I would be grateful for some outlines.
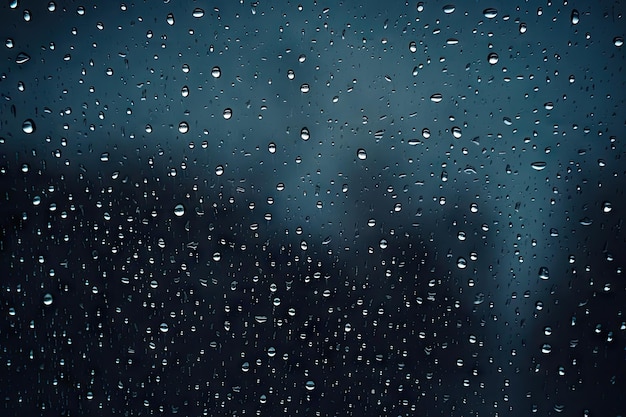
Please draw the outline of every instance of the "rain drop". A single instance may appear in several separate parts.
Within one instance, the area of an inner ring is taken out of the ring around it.
[[[22,124],[22,128],[23,132],[27,134],[31,134],[35,132],[36,128],[36,126],[33,120],[31,119],[26,119]]]
[[[175,206],[174,210],[174,214],[178,217],[180,217],[184,215],[185,211],[185,209],[183,205],[181,204],[179,204]]]
[[[367,156],[365,149],[361,148],[357,150],[357,156],[359,160],[364,160],[368,157]]]

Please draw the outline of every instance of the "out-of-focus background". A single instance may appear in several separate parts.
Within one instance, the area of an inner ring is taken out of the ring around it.
[[[0,414],[5,415],[86,415],[519,416],[524,415],[623,416],[626,384],[625,183],[626,90],[624,2],[314,2],[216,1],[86,2],[5,0],[0,6],[0,272]]]

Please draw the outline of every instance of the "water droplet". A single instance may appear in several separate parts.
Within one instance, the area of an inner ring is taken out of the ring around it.
[[[300,135],[301,139],[305,141],[308,141],[310,138],[310,133],[307,127],[303,127],[301,130]]]
[[[608,213],[612,211],[612,206],[611,202],[607,201],[606,201],[602,203],[602,209],[603,213]]]
[[[205,12],[203,9],[199,8],[195,8],[192,13],[192,16],[195,18],[201,18],[204,16]]]
[[[424,8],[424,3],[422,2],[418,2],[416,6],[418,12],[423,12]]]
[[[573,9],[571,13],[571,21],[572,25],[576,25],[578,24],[580,20],[580,16],[578,10],[574,9]]]
[[[276,152],[276,144],[274,142],[270,142],[268,145],[268,151],[273,154]]]
[[[526,33],[527,29],[527,24],[523,22],[522,21],[519,25],[519,33],[522,34]]]
[[[543,266],[541,268],[540,266],[539,272],[538,274],[540,279],[544,280],[548,280],[549,278],[549,270],[547,267]]]
[[[16,61],[17,64],[23,64],[29,61],[30,60],[30,56],[27,54],[23,52],[20,52],[17,56],[15,61]]]
[[[50,293],[46,293],[43,298],[43,302],[45,306],[50,306],[53,302],[53,297]]]
[[[171,26],[173,26],[175,23],[175,21],[173,13],[168,13],[167,17],[166,18],[167,23]]]
[[[450,4],[449,5],[445,5],[443,8],[444,13],[449,14],[453,13],[455,10],[455,6]]]
[[[164,333],[168,332],[169,328],[167,324],[165,323],[161,323],[159,327],[159,330],[163,333]]]
[[[181,88],[181,93],[182,97],[188,97],[189,93],[189,87],[186,85]]]
[[[452,127],[452,133],[454,137],[454,138],[458,139],[462,137],[462,131],[460,127],[456,126]]]
[[[422,131],[422,136],[426,139],[430,138],[431,134],[430,130],[427,128],[423,128]]]
[[[179,123],[178,130],[181,134],[185,134],[188,133],[189,129],[189,126],[187,122],[186,121],[182,121]]]
[[[497,53],[493,52],[492,52],[488,54],[488,60],[489,64],[494,65],[499,62],[499,57]]]
[[[460,256],[457,260],[457,267],[460,269],[465,269],[467,266],[467,262],[465,258],[461,257]]]
[[[300,90],[303,93],[309,93],[310,89],[310,88],[309,84],[305,83],[301,85]]]
[[[231,119],[232,115],[232,109],[230,108],[225,108],[223,112],[223,117],[226,121],[227,120]]]
[[[219,66],[215,66],[212,68],[211,75],[215,78],[220,78],[221,76],[221,70]]]
[[[386,239],[381,239],[379,243],[379,247],[382,249],[386,249],[388,247],[388,243]]]
[[[315,389],[315,383],[313,381],[309,380],[310,381],[307,381],[305,385],[306,389],[306,390],[311,391]]]
[[[443,97],[441,93],[436,93],[432,95],[431,94],[430,100],[435,103],[438,103],[442,101]]]
[[[531,167],[535,170],[540,171],[546,168],[547,165],[546,162],[541,161],[537,161],[532,163],[531,162]]]
[[[618,36],[613,39],[613,42],[616,47],[622,47],[624,43],[624,41],[623,37],[619,36]]]
[[[175,206],[174,210],[174,214],[178,217],[180,217],[184,215],[185,211],[185,209],[183,205],[181,204],[179,204]]]
[[[357,156],[359,160],[364,160],[368,157],[367,156],[365,149],[361,148],[359,148],[357,152]]]
[[[552,348],[551,345],[546,343],[547,344],[543,344],[541,351],[543,354],[547,354],[551,353]]]
[[[35,122],[31,119],[26,119],[22,124],[22,128],[23,132],[27,134],[31,134],[35,132],[36,128]]]
[[[413,53],[417,52],[417,45],[415,41],[411,41],[409,44],[409,50],[412,54]]]
[[[488,8],[483,10],[483,14],[486,18],[491,19],[495,18],[497,15],[497,9],[493,8]]]

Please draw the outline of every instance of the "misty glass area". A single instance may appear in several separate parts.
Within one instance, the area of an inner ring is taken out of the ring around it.
[[[618,1],[410,1],[49,1],[3,0],[0,8],[0,414],[6,416],[508,416],[624,416],[626,385],[626,219],[625,3]]]

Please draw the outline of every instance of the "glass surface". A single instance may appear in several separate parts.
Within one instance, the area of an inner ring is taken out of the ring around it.
[[[626,370],[626,236],[624,231],[626,175],[625,3],[616,1],[382,2],[199,1],[91,2],[4,0],[0,6],[0,97],[0,309],[0,415],[366,416],[623,416]]]

